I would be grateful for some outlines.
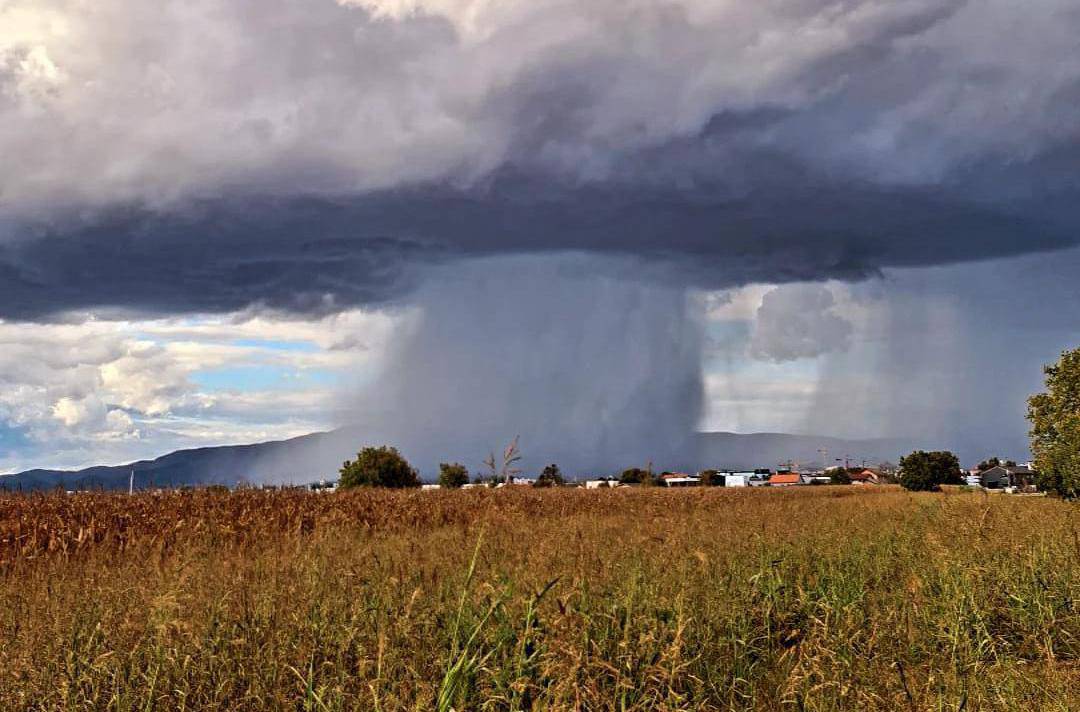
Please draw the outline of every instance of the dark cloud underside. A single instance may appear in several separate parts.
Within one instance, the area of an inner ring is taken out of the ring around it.
[[[721,199],[706,185],[687,190],[653,189],[636,186],[571,187],[516,177],[464,192],[436,187],[385,192],[351,199],[284,199],[213,201],[175,213],[130,211],[87,226],[51,228],[38,236],[0,245],[0,317],[32,320],[71,310],[126,308],[152,313],[233,311],[254,304],[292,311],[317,312],[392,301],[413,286],[413,267],[470,256],[567,251],[585,251],[682,263],[682,276],[691,284],[719,288],[752,281],[780,282],[828,278],[859,279],[888,266],[930,265],[1058,248],[1073,242],[1072,215],[1047,213],[1035,205],[987,205],[928,190],[880,190],[858,185],[798,184],[774,185]]]

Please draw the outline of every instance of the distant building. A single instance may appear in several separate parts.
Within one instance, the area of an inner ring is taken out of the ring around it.
[[[858,485],[879,484],[879,476],[877,472],[868,468],[865,468],[860,470],[856,469],[849,471],[849,476],[853,485]]]
[[[1035,483],[1035,472],[1029,467],[1025,465],[997,465],[978,474],[979,484],[986,489],[1003,489],[1009,487],[1024,488],[1033,487]]]
[[[803,473],[799,475],[801,484],[812,485],[825,485],[832,484],[833,481],[831,475],[815,472],[813,473]]]
[[[661,476],[661,481],[665,487],[692,487],[701,485],[701,480],[698,476],[681,473],[666,473]]]
[[[771,475],[771,471],[767,469],[756,469],[753,474],[747,480],[747,485],[753,487],[768,486]]]
[[[768,485],[772,487],[779,487],[794,486],[803,484],[802,476],[796,473],[778,473],[770,476],[768,480]]]
[[[746,487],[751,486],[751,481],[755,475],[755,471],[722,471],[718,474],[723,480],[723,486],[728,487]]]
[[[501,488],[508,485],[513,486],[531,486],[535,484],[536,480],[530,478],[512,477],[509,483],[505,482],[501,482],[496,485],[496,488]]]

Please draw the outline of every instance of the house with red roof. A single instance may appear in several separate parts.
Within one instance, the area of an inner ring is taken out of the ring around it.
[[[879,484],[879,477],[877,472],[868,468],[859,470],[851,469],[848,474],[852,484],[857,485]]]
[[[768,485],[772,487],[781,486],[779,487],[789,486],[793,486],[802,484],[802,478],[800,474],[790,472],[772,474],[768,481]]]

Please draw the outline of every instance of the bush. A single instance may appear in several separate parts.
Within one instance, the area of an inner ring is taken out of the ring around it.
[[[449,464],[440,462],[439,469],[438,483],[441,487],[450,489],[455,488],[460,488],[469,483],[469,473],[466,467],[458,463]]]
[[[958,459],[953,453],[946,451],[927,452],[923,451],[916,451],[900,459],[900,475],[899,479],[901,486],[910,491],[939,491],[941,484],[959,484],[963,482]]]
[[[643,469],[634,467],[636,468],[629,468],[623,471],[620,476],[620,482],[624,484],[639,484],[648,478],[648,472]]]
[[[418,474],[400,454],[396,448],[386,446],[365,448],[358,453],[356,461],[345,461],[340,471],[340,488],[367,487],[407,488],[420,486]]]
[[[546,487],[561,486],[565,484],[565,480],[558,465],[554,464],[546,466],[534,484],[535,487]]]
[[[724,486],[724,478],[716,469],[708,469],[700,472],[700,477],[702,486]]]

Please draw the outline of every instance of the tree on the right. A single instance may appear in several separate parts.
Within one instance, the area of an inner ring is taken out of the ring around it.
[[[1037,472],[1036,483],[1039,489],[1070,499],[1080,497],[1080,348],[1064,352],[1056,363],[1044,367],[1046,390],[1029,397],[1027,417],[1031,424],[1031,448]]]

